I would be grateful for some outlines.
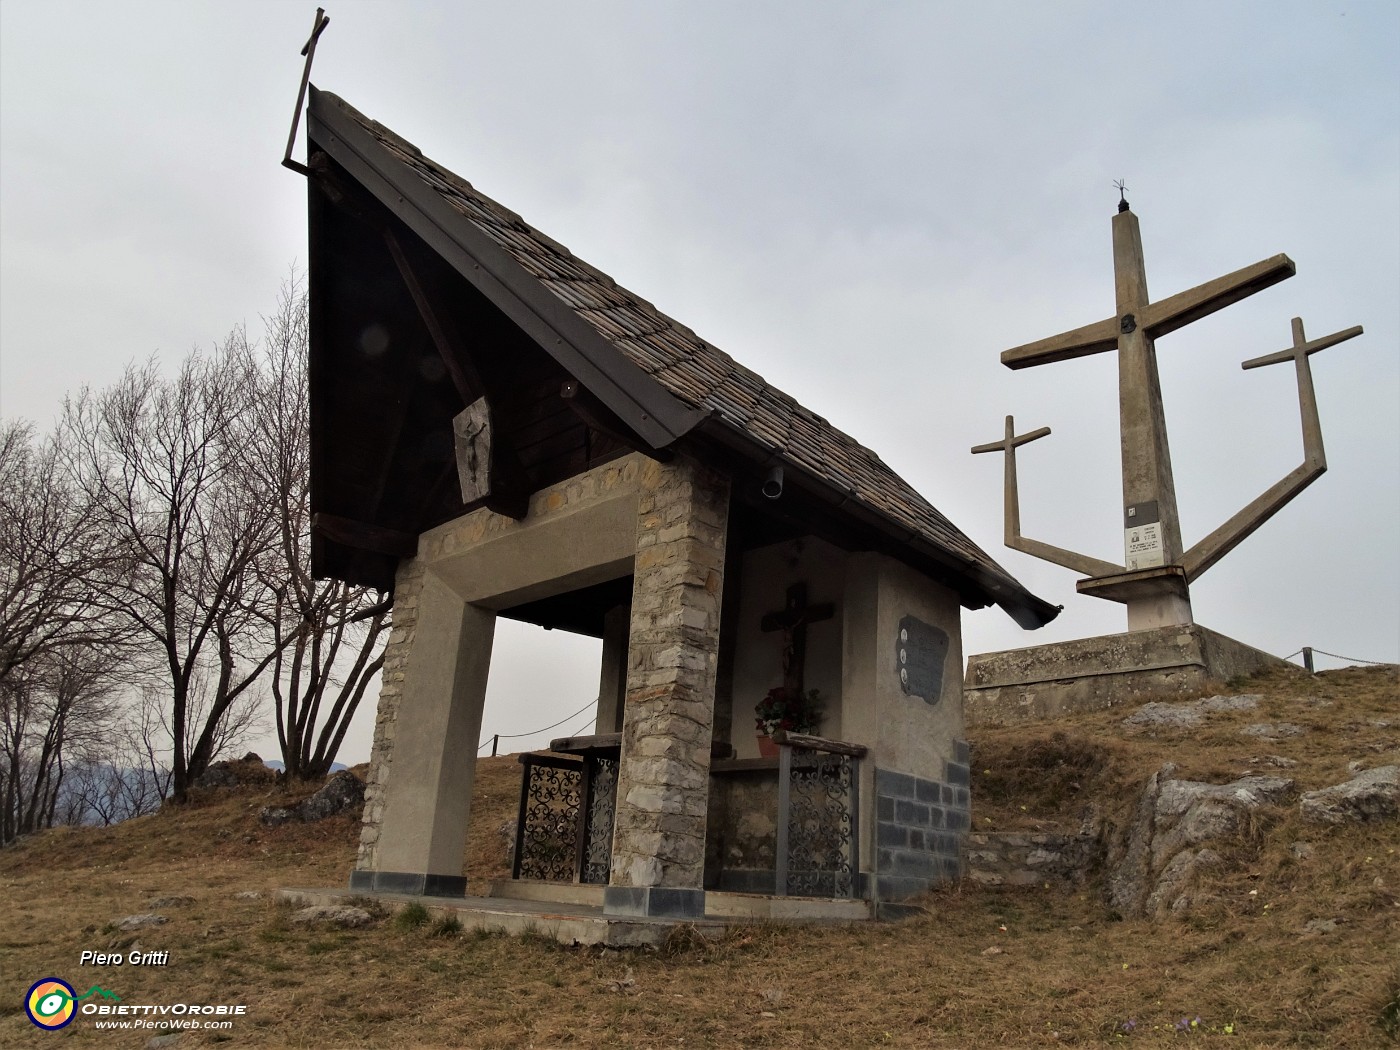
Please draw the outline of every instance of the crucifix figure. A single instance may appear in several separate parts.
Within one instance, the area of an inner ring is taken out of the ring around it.
[[[787,589],[785,609],[765,614],[760,622],[763,632],[782,631],[784,644],[782,658],[784,690],[792,697],[804,696],[804,673],[807,625],[832,618],[834,614],[833,603],[808,604],[806,583],[795,583]]]
[[[1362,333],[1359,326],[1308,342],[1304,337],[1301,319],[1294,319],[1292,348],[1244,363],[1245,369],[1293,359],[1297,369],[1305,462],[1192,548],[1183,548],[1156,360],[1155,339],[1294,275],[1294,262],[1281,254],[1157,302],[1148,297],[1139,224],[1126,199],[1125,187],[1119,181],[1120,201],[1112,223],[1116,314],[1093,324],[1005,351],[1000,361],[1014,370],[1117,349],[1125,555],[1122,566],[1021,537],[1014,448],[1050,433],[1047,427],[1016,437],[1013,419],[1007,416],[1005,439],[973,447],[972,453],[1002,451],[1006,456],[1006,545],[1087,574],[1077,585],[1078,591],[1126,604],[1129,631],[1192,623],[1188,585],[1326,470],[1308,355]]]

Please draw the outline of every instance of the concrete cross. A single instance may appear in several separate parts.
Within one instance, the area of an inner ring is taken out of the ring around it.
[[[1043,429],[1016,438],[1009,416],[1005,440],[975,447],[972,452],[1006,452],[1007,545],[1088,574],[1077,586],[1078,591],[1126,603],[1130,630],[1193,622],[1187,584],[1242,540],[1325,469],[1307,355],[1360,333],[1359,327],[1309,343],[1304,340],[1300,320],[1294,320],[1294,348],[1245,363],[1246,369],[1289,359],[1297,361],[1306,463],[1188,551],[1183,548],[1155,351],[1155,339],[1288,278],[1297,271],[1291,259],[1281,254],[1157,302],[1149,298],[1138,219],[1131,211],[1121,184],[1115,184],[1123,197],[1112,222],[1116,312],[1112,318],[1004,351],[1000,361],[1013,370],[1118,350],[1120,433],[1126,564],[1118,566],[1020,536],[1014,448],[1049,432]]]
[[[1005,454],[1005,479],[1004,542],[1006,546],[1061,565],[1089,576],[1100,576],[1121,571],[1120,566],[1032,539],[1024,537],[1021,532],[1018,481],[1015,448],[1051,434],[1051,428],[1043,427],[1019,436],[1015,435],[1014,417],[1009,415],[1005,419],[1005,435],[1003,440],[975,446],[970,451],[975,454],[1001,451]]]

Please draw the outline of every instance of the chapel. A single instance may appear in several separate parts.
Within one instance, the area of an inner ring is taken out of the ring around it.
[[[359,856],[349,884],[356,891],[462,896],[464,851],[495,622],[500,616],[602,639],[594,732],[524,756],[511,890],[593,901],[607,915],[686,920],[716,913],[721,893],[850,900],[876,913],[959,873],[971,808],[962,698],[961,610],[997,605],[1028,631],[1056,615],[867,448],[335,95],[311,88],[308,115],[311,479],[313,573],[393,592],[393,630],[385,659]],[[754,710],[767,698],[777,715],[759,735]]]

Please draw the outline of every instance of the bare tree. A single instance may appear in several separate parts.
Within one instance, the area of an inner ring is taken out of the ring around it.
[[[286,284],[274,315],[264,319],[267,329],[257,372],[259,384],[246,445],[245,475],[254,492],[268,493],[275,504],[277,537],[258,568],[273,599],[270,618],[276,653],[271,681],[279,744],[287,773],[307,779],[325,776],[335,758],[353,716],[383,662],[383,639],[389,628],[390,598],[336,581],[315,581],[310,574],[308,331],[306,298],[294,282]]]
[[[170,738],[163,695],[153,683],[145,683],[117,715],[100,746],[79,748],[74,758],[65,763],[66,772],[55,822],[66,824],[113,824],[157,810],[168,793],[171,779]]]
[[[162,377],[153,361],[129,368],[115,385],[97,395],[88,390],[66,405],[63,428],[71,448],[73,475],[104,529],[132,551],[132,572],[113,582],[105,598],[107,607],[153,646],[170,689],[169,728],[173,745],[171,781],[172,798],[183,802],[190,785],[217,755],[228,713],[277,657],[261,602],[262,583],[255,568],[277,533],[270,500],[248,487],[239,472],[248,431],[248,407],[258,387],[241,328],[212,355],[190,354],[173,380]]]
[[[113,719],[115,686],[111,652],[69,645],[46,650],[17,667],[0,685],[0,845],[54,823],[64,788],[67,760],[75,754],[92,755],[103,746]]]
[[[88,495],[70,483],[63,470],[64,452],[57,435],[36,443],[30,424],[13,422],[0,424],[0,844],[53,823],[63,794],[67,759],[99,744],[111,716],[113,696],[123,677],[130,631],[109,613],[105,599],[111,585],[129,570],[129,558],[120,541],[99,527]]]
[[[111,648],[129,640],[124,624],[109,615],[104,596],[113,580],[120,578],[129,565],[128,552],[121,542],[100,527],[88,494],[71,484],[62,470],[64,454],[56,435],[36,445],[31,425],[17,421],[0,424],[0,683],[4,682],[27,662],[61,647]]]

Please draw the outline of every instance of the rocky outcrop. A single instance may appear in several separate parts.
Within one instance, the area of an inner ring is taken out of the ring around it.
[[[260,821],[266,826],[277,826],[291,820],[314,822],[350,810],[358,809],[364,802],[365,784],[347,770],[342,770],[331,777],[324,786],[308,798],[291,807],[265,807],[259,814]]]
[[[1212,713],[1252,710],[1258,706],[1261,696],[1254,694],[1237,695],[1219,695],[1188,702],[1153,702],[1145,704],[1121,723],[1126,732],[1133,733],[1157,729],[1182,729],[1198,726]]]
[[[267,767],[256,753],[248,752],[242,759],[218,761],[210,764],[194,783],[196,787],[206,789],[228,789],[235,788],[243,784],[261,784],[273,782],[277,776],[276,771]]]
[[[1300,800],[1300,809],[1303,819],[1313,823],[1334,824],[1400,819],[1400,765],[1375,768],[1359,773],[1351,780],[1338,785],[1306,793]]]
[[[1158,917],[1190,907],[1190,889],[1201,870],[1222,864],[1221,856],[1210,848],[1197,848],[1210,841],[1237,837],[1246,831],[1256,809],[1283,803],[1295,788],[1292,780],[1266,776],[1247,776],[1223,785],[1172,779],[1176,766],[1167,764],[1147,781],[1129,827],[1110,847],[1108,887],[1111,903],[1124,917]]]

